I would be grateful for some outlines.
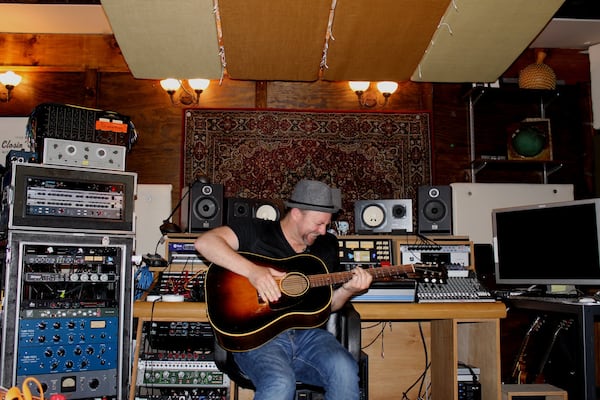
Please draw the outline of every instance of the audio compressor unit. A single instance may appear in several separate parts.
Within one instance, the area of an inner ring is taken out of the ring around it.
[[[123,146],[89,142],[84,142],[51,138],[44,138],[43,163],[53,165],[79,167],[121,171],[125,171],[125,160],[127,148]]]

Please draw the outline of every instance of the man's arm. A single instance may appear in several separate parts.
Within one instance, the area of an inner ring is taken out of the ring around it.
[[[251,284],[255,287],[260,295],[270,301],[275,301],[279,299],[281,295],[278,284],[272,275],[283,275],[283,273],[269,268],[260,267],[247,259],[238,253],[239,244],[238,239],[234,231],[229,226],[221,226],[208,231],[200,235],[195,242],[195,248],[204,258],[213,263],[247,278]]]
[[[331,311],[336,311],[342,308],[344,304],[356,295],[357,295],[368,289],[372,281],[372,275],[370,274],[361,267],[356,267],[352,270],[353,274],[352,279],[345,283],[333,292],[331,307]]]

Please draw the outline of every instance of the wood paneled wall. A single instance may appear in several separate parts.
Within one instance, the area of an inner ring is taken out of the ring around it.
[[[113,36],[91,35],[56,35],[0,34],[0,72],[11,68],[23,76],[23,82],[13,91],[13,97],[9,103],[0,103],[0,116],[27,116],[37,104],[45,102],[67,103],[115,111],[130,116],[139,133],[139,139],[127,159],[127,170],[138,172],[140,183],[170,183],[174,185],[173,204],[177,203],[181,182],[182,115],[184,106],[173,106],[157,81],[135,79],[128,71]],[[433,183],[440,185],[469,180],[468,116],[465,97],[465,85],[401,82],[398,91],[392,95],[385,108],[377,107],[368,110],[431,110],[433,114]],[[356,96],[348,87],[346,82],[267,82],[237,81],[224,78],[222,82],[214,81],[201,96],[198,107],[211,108],[256,108],[355,110],[359,108]],[[582,127],[576,134],[591,138],[594,133],[590,123],[591,117],[589,93],[589,62],[587,56],[577,51],[558,50],[549,52],[546,62],[553,67],[560,79],[571,85],[577,85],[587,89],[579,100]],[[583,185],[578,191],[581,195],[592,194],[593,188],[586,180],[586,175],[592,175],[591,152],[584,154],[572,154],[573,158],[587,158],[587,170],[575,170],[576,175],[559,178]],[[533,51],[527,50],[506,72],[505,77],[516,78],[520,69],[534,61]],[[497,142],[497,138],[478,137],[479,142]],[[517,181],[522,178],[518,176],[511,178]]]

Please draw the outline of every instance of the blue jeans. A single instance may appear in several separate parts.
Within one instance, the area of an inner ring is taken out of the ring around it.
[[[261,347],[246,352],[234,353],[234,358],[242,372],[248,376],[256,387],[254,400],[293,400],[295,396],[296,381],[325,388],[325,400],[359,400],[358,367],[357,362],[332,334],[325,329],[290,330],[281,334]]]

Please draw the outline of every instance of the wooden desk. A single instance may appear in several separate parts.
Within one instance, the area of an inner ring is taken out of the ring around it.
[[[133,317],[148,321],[152,320],[157,321],[183,321],[208,322],[205,302],[158,302],[136,301],[134,304]]]
[[[361,319],[365,321],[385,321],[392,320],[396,321],[411,320],[459,319],[498,319],[506,317],[506,307],[502,302],[442,303],[368,303],[354,302],[353,305],[361,315]]]
[[[499,319],[506,317],[506,308],[503,303],[475,303],[353,303],[364,321],[388,321],[409,322],[422,321],[429,322],[431,326],[431,375],[432,391],[435,395],[436,400],[458,400],[458,392],[456,380],[457,372],[457,364],[458,360],[480,367],[481,371],[480,380],[482,384],[482,398],[488,400],[501,400],[500,341]],[[173,303],[156,303],[137,301],[134,305],[134,317],[142,321],[152,320],[159,321],[192,321],[203,322],[207,321],[206,308],[204,303],[193,302]],[[376,389],[378,385],[376,373],[370,375],[368,387]],[[393,371],[400,366],[387,364],[386,368]],[[136,348],[133,366],[137,365],[138,349]],[[136,372],[134,367],[132,378],[135,383]],[[399,396],[397,391],[388,396]],[[141,333],[138,323],[138,338]],[[377,396],[372,396],[371,400],[377,400]]]
[[[353,303],[364,321],[430,321],[431,353],[431,376],[432,392],[436,400],[458,399],[458,389],[456,380],[458,360],[479,367],[481,371],[482,399],[501,399],[500,330],[500,318],[506,318],[506,306],[502,302],[488,303],[465,303]],[[379,383],[370,377],[369,384],[380,385],[384,382]]]
[[[364,321],[386,321],[452,319],[498,319],[506,317],[506,307],[500,302],[488,303],[484,302],[462,303],[366,303],[353,303]],[[135,301],[134,306],[133,317],[148,320],[159,320],[168,321],[176,319],[188,321],[208,322],[205,303],[197,302],[159,302],[155,303],[142,301]]]

